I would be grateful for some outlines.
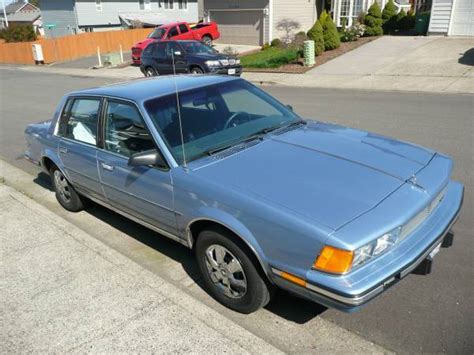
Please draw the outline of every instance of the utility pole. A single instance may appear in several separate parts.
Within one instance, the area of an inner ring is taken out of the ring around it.
[[[4,13],[5,25],[7,27],[9,26],[7,16],[5,5],[4,0],[2,0],[3,12]]]

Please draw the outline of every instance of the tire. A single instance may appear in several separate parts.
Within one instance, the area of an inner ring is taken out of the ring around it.
[[[145,77],[150,77],[157,76],[158,74],[154,68],[152,67],[146,67],[144,71],[144,72]]]
[[[196,67],[192,67],[190,71],[191,74],[198,75],[203,74],[204,72],[200,67],[194,66]]]
[[[61,205],[63,207],[67,210],[73,212],[78,212],[84,209],[85,205],[84,201],[74,189],[70,183],[67,180],[63,173],[54,165],[50,170],[50,175],[53,187],[55,192],[56,198]]]
[[[202,40],[203,43],[209,46],[212,46],[212,37],[207,35],[206,35],[204,36],[203,36],[201,40]]]
[[[265,306],[271,300],[270,288],[248,254],[239,244],[234,241],[234,237],[224,229],[216,228],[201,231],[198,237],[196,245],[196,258],[207,290],[215,299],[225,306],[238,312],[246,314],[252,313]]]

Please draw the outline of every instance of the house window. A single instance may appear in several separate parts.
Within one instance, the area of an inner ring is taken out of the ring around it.
[[[96,10],[97,11],[102,11],[102,1],[100,0],[95,0]]]
[[[151,5],[150,0],[139,0],[139,6],[140,10],[151,10]]]
[[[178,8],[181,9],[187,9],[187,0],[178,0]]]
[[[174,7],[174,1],[172,0],[163,0],[164,2],[164,8],[167,9],[173,9]]]

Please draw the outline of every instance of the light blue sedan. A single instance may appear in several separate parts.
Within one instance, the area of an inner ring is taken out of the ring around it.
[[[324,305],[346,311],[355,310],[413,272],[428,274],[437,251],[453,243],[451,228],[459,214],[463,197],[463,185],[450,179],[453,163],[449,157],[425,148],[378,135],[328,123],[303,120],[292,110],[250,83],[238,78],[210,76],[178,76],[142,80],[68,93],[61,101],[52,120],[28,126],[26,130],[27,148],[26,157],[50,173],[59,203],[69,211],[80,211],[89,199],[97,202],[194,250],[206,287],[212,296],[227,307],[243,313],[256,311],[268,303],[275,288],[279,287]]]

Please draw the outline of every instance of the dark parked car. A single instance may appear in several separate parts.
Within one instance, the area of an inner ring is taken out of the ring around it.
[[[151,76],[173,74],[174,70],[178,73],[185,73],[200,74],[207,73],[240,76],[242,72],[242,68],[239,59],[229,55],[221,54],[211,47],[206,45],[201,42],[193,40],[184,41],[164,41],[149,44],[143,52],[141,58],[141,64],[140,69],[145,76]],[[173,55],[175,68],[173,70]]]

